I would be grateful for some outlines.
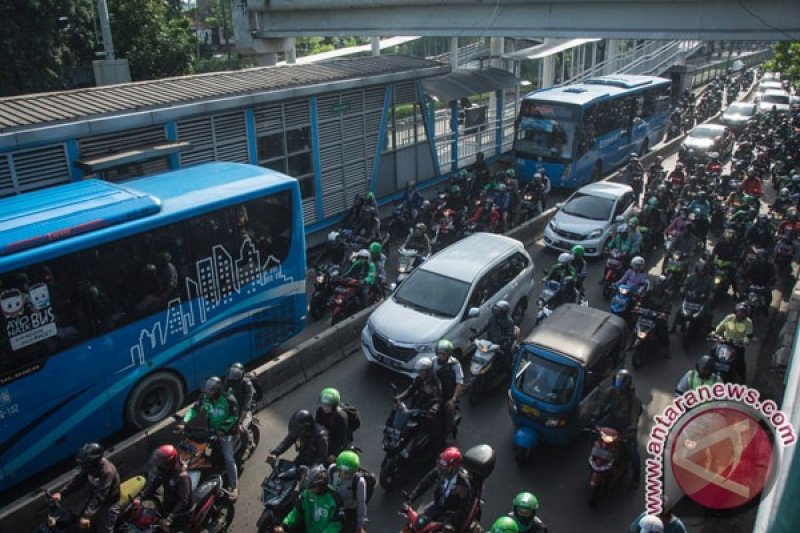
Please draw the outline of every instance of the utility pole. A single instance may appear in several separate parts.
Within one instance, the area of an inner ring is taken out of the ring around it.
[[[105,60],[114,60],[115,56],[111,31],[106,0],[97,0],[98,11],[105,54]]]
[[[226,5],[229,0],[220,0],[223,22],[223,34],[224,36],[227,55],[227,65],[229,70],[232,70],[232,65],[231,54],[228,31]]]

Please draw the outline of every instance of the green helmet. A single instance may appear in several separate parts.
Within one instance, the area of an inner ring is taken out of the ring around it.
[[[742,202],[747,204],[754,203],[756,202],[756,198],[753,196],[746,194],[745,193],[742,197]]]
[[[519,528],[516,522],[513,518],[506,516],[498,518],[493,524],[490,533],[519,533]]]
[[[445,353],[449,356],[453,354],[454,348],[452,342],[446,339],[441,339],[436,343],[434,347],[437,354],[441,353]]]
[[[630,218],[628,222],[629,226],[638,226],[639,222],[638,218],[635,216],[630,217]]]
[[[345,451],[341,452],[336,459],[336,465],[337,469],[346,473],[356,473],[360,467],[360,459],[357,453],[346,449]]]
[[[340,402],[340,394],[338,390],[333,388],[326,388],[321,391],[320,396],[320,404],[327,406],[338,406]]]
[[[581,245],[576,245],[572,247],[571,252],[576,258],[583,258],[585,253],[585,248]]]
[[[374,195],[372,192],[368,192],[366,193],[365,194],[365,199],[370,200],[374,200]]]
[[[508,177],[512,178],[516,176],[516,173],[514,169],[512,168],[511,168],[507,170],[506,173]]]
[[[464,169],[462,169],[458,171],[458,174],[459,178],[466,178],[468,174],[466,170]]]
[[[374,242],[369,245],[369,251],[375,254],[379,254],[383,251],[382,250],[381,244],[377,242]]]
[[[650,197],[647,202],[647,205],[651,207],[657,207],[658,205],[658,199],[655,197]]]
[[[526,509],[532,511],[538,511],[539,505],[538,499],[534,494],[527,492],[523,492],[516,495],[513,501],[513,506],[516,510],[517,508]]]

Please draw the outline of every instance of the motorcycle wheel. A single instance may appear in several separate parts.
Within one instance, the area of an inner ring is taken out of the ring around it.
[[[518,446],[514,446],[514,457],[516,462],[518,466],[522,466],[527,463],[530,458],[531,454],[531,450]]]
[[[379,475],[379,485],[386,491],[390,491],[396,487],[398,481],[397,470],[397,460],[394,458],[391,459],[385,458],[381,465]]]
[[[271,509],[265,509],[262,513],[257,522],[257,529],[258,533],[272,533],[275,526],[274,514]]]
[[[324,300],[320,301],[320,298],[316,298],[312,296],[312,298],[309,304],[309,313],[314,320],[319,320],[323,316],[325,308]]]
[[[603,297],[608,301],[610,301],[613,295],[614,290],[610,281],[606,280],[603,285]]]
[[[331,314],[330,325],[333,326],[337,324],[342,321],[345,317],[345,313],[340,309],[334,309],[334,310]]]
[[[641,365],[642,360],[642,356],[640,346],[636,346],[631,352],[631,363],[633,368],[638,369]]]
[[[587,497],[587,502],[591,507],[597,504],[602,494],[602,484],[597,485],[589,487],[589,491]]]
[[[484,380],[476,377],[473,380],[470,386],[468,396],[468,401],[471,407],[475,407],[478,403],[478,402],[484,391]]]
[[[233,503],[226,498],[218,498],[214,504],[214,511],[211,515],[207,523],[201,533],[222,533],[226,532],[232,523],[235,515],[235,508]]]

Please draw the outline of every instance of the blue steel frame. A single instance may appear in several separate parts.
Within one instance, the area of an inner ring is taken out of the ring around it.
[[[315,188],[315,206],[318,223],[323,220],[324,216],[322,197],[320,158],[318,124],[318,101],[316,96],[312,96],[309,103],[310,107],[310,116],[312,136],[312,149],[313,165]]]
[[[386,135],[386,128],[388,120],[389,110],[392,102],[393,92],[393,87],[391,84],[386,86],[383,109],[379,131],[379,137],[376,144],[376,151],[371,173],[369,190],[373,193],[379,173],[382,154],[385,147]]]

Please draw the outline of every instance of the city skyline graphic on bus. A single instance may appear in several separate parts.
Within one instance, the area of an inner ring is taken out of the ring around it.
[[[133,345],[130,350],[132,366],[146,364],[148,354],[156,353],[173,338],[186,336],[192,329],[205,323],[213,312],[220,307],[232,303],[236,295],[250,296],[258,290],[258,286],[264,287],[277,281],[293,281],[283,274],[280,260],[270,254],[262,264],[261,254],[250,239],[246,239],[240,248],[238,258],[234,259],[224,246],[219,244],[212,247],[211,255],[196,262],[196,279],[187,276],[185,280],[188,302],[183,302],[180,297],[170,300],[162,320],[157,322],[149,329],[145,328],[141,330],[137,344]]]

